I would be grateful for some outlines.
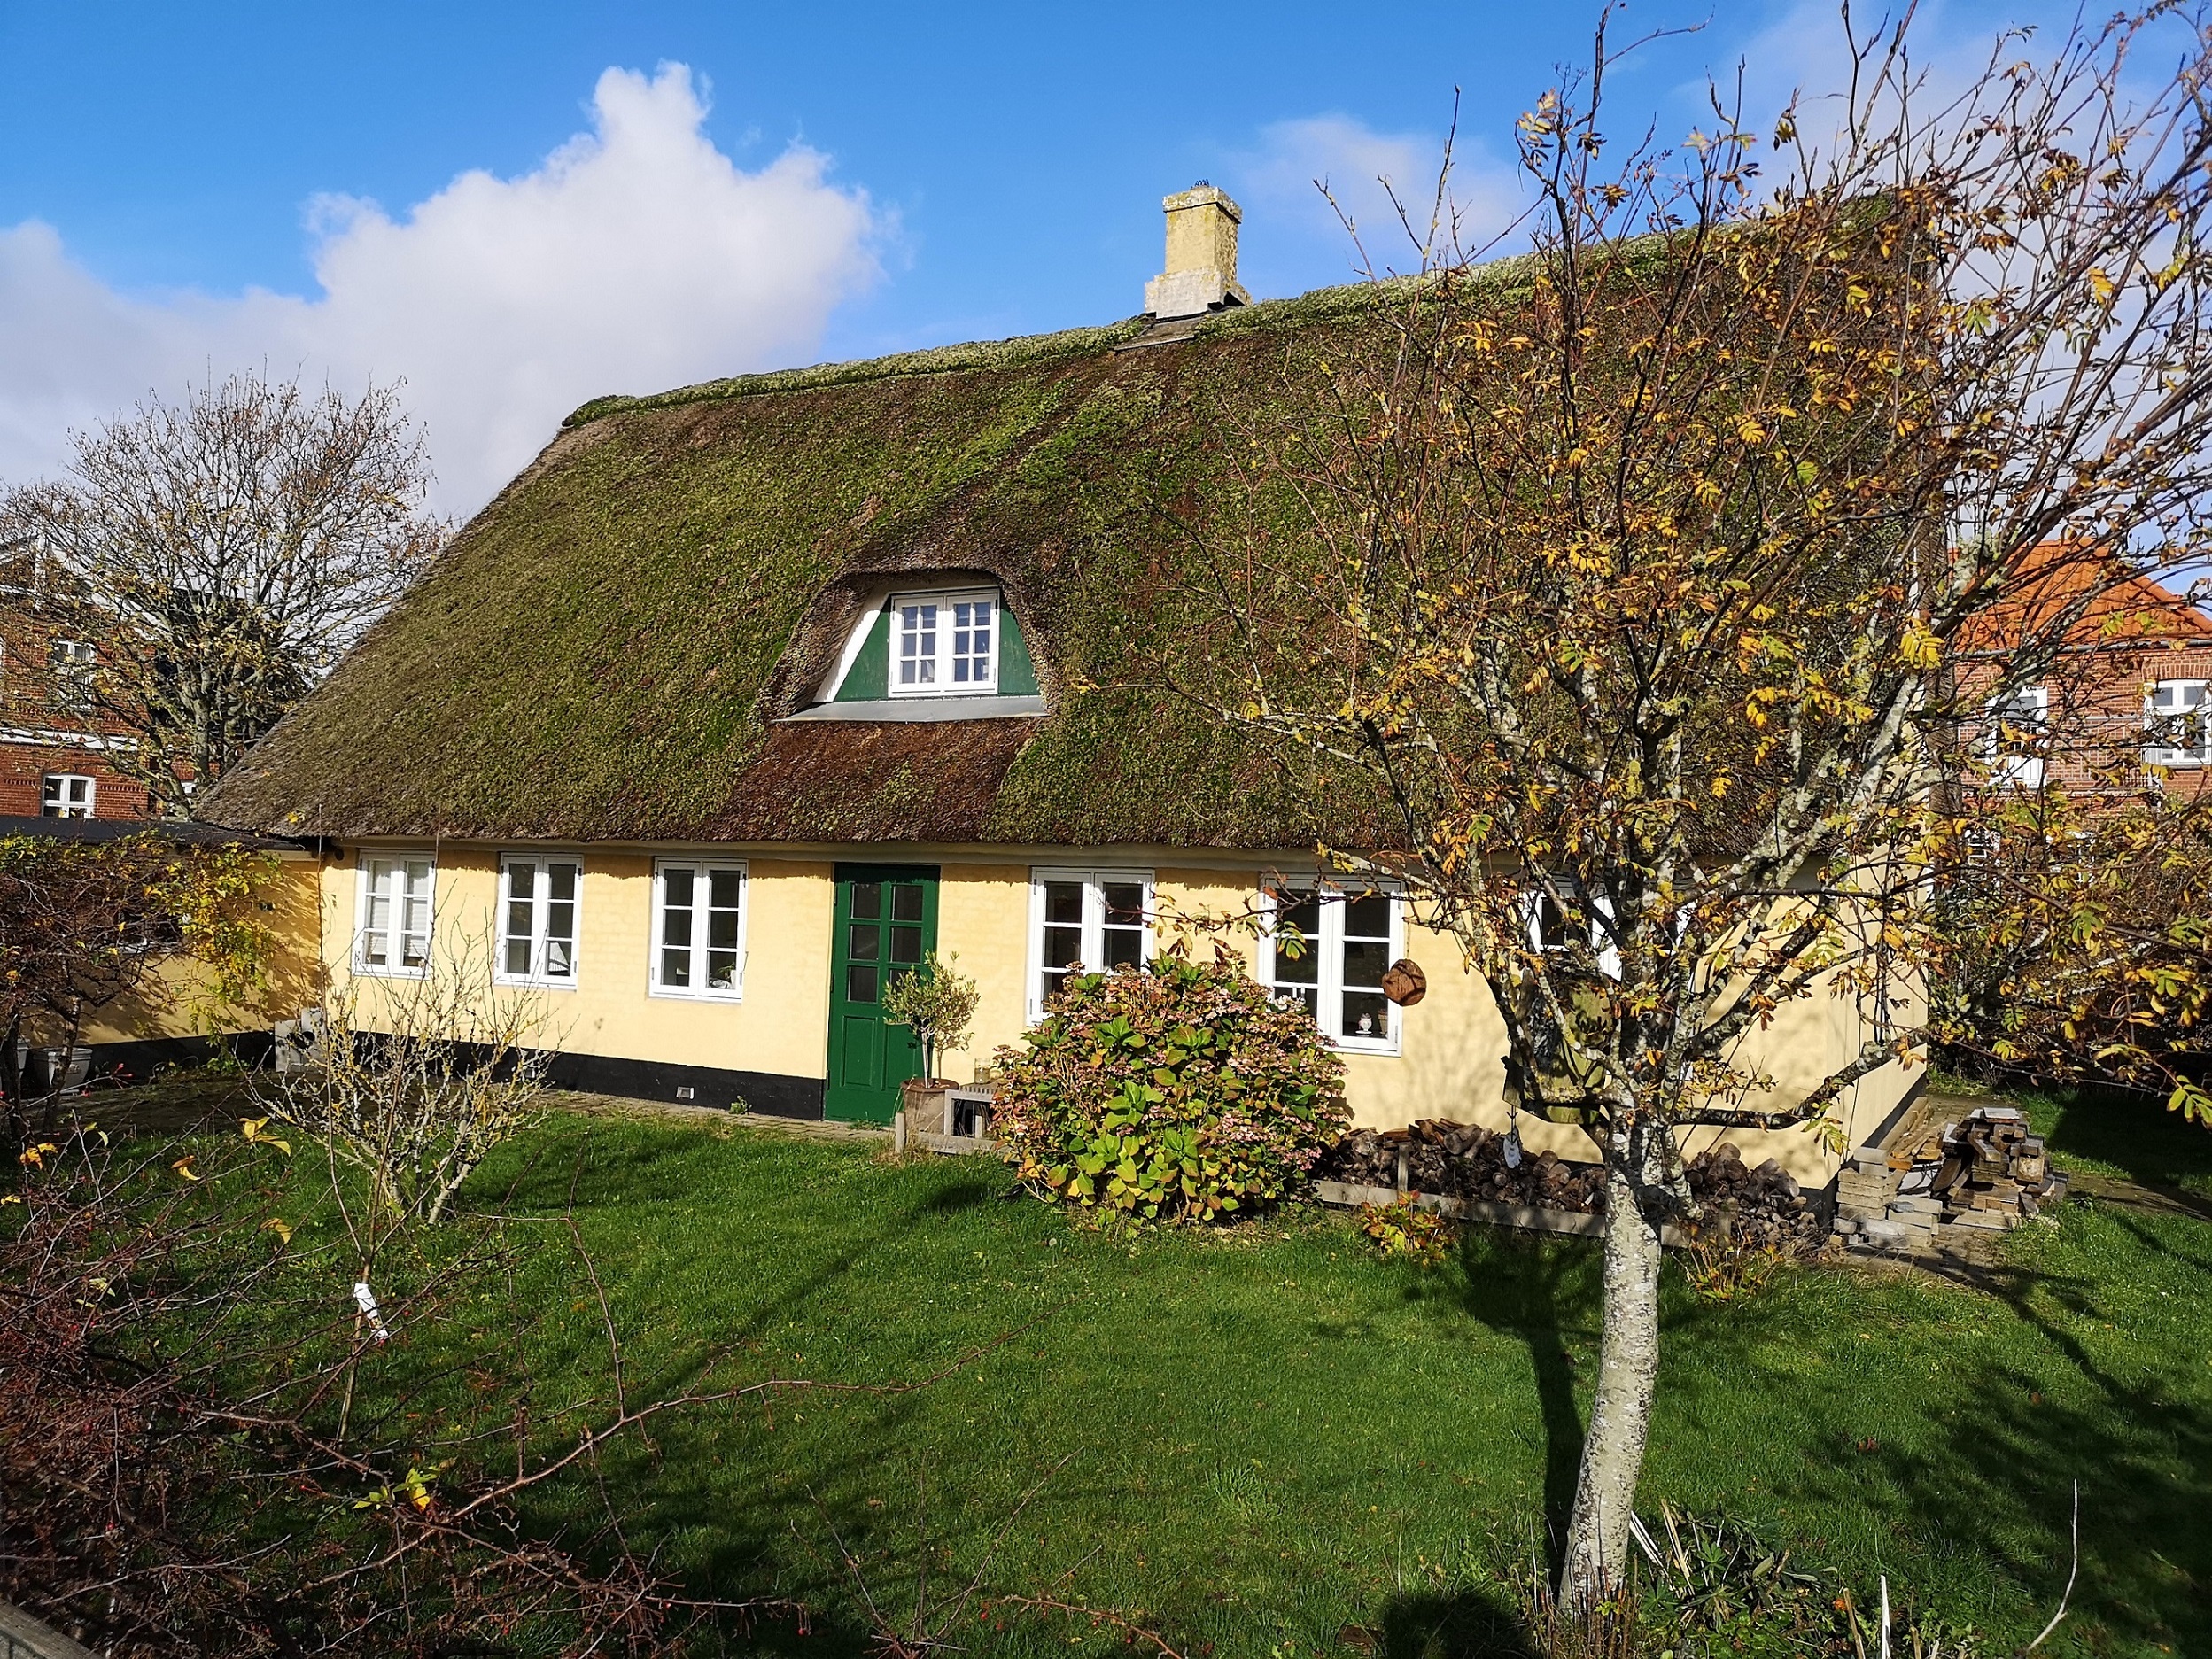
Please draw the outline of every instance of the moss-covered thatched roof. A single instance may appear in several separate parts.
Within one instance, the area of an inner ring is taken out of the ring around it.
[[[1107,328],[727,380],[648,398],[602,399],[578,411],[535,462],[463,530],[443,559],[322,686],[212,793],[202,810],[220,823],[293,835],[1294,847],[1311,843],[1323,812],[1271,764],[1157,686],[1180,655],[1208,648],[1189,609],[1192,531],[1237,440],[1222,413],[1284,397],[1286,365],[1313,358],[1374,307],[1373,290],[1353,288],[1216,314],[1162,345],[1141,318]],[[978,571],[999,581],[1029,643],[1048,708],[1043,717],[930,725],[780,721],[802,705],[868,589],[892,572]]]

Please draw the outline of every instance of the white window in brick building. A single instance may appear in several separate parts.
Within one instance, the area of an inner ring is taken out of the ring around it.
[[[95,816],[97,788],[95,779],[85,774],[45,774],[43,782],[41,812],[43,817],[89,818]]]
[[[2212,694],[2205,681],[2162,681],[2155,684],[2148,694],[2146,712],[2147,733],[2145,753],[2146,764],[2166,767],[2200,767],[2212,764]]]

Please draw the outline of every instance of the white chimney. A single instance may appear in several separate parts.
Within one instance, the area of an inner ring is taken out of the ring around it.
[[[1238,229],[1242,212],[1225,192],[1201,180],[1191,190],[1162,198],[1166,219],[1165,271],[1146,283],[1145,311],[1159,320],[1194,316],[1228,305],[1250,304],[1250,296],[1237,282]]]

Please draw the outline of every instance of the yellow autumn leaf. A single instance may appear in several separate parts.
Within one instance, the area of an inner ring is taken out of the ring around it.
[[[250,1143],[271,1145],[286,1155],[290,1155],[291,1150],[288,1142],[279,1137],[266,1133],[266,1127],[271,1120],[267,1117],[241,1119],[243,1137]]]
[[[1933,669],[1941,661],[1942,643],[1939,638],[1922,623],[1916,620],[1908,630],[1900,642],[1899,655],[1907,664],[1922,669]]]
[[[203,1179],[192,1167],[193,1155],[188,1154],[175,1161],[171,1166],[174,1172],[187,1182],[198,1182]]]
[[[273,1231],[277,1234],[282,1244],[288,1244],[293,1236],[294,1229],[290,1223],[279,1217],[269,1217],[262,1225],[260,1230]]]

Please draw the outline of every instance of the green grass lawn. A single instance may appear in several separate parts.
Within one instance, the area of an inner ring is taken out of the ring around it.
[[[1377,1631],[1388,1654],[1472,1653],[1503,1600],[1489,1571],[1567,1502],[1596,1338],[1597,1258],[1588,1244],[1477,1231],[1448,1267],[1429,1271],[1376,1260],[1342,1216],[1304,1213],[1223,1234],[1153,1236],[1133,1248],[1075,1230],[978,1159],[889,1160],[869,1144],[565,1115],[484,1170],[471,1191],[529,1217],[574,1210],[624,1332],[633,1392],[683,1387],[721,1353],[726,1371],[873,1384],[922,1377],[980,1345],[989,1352],[925,1390],[892,1394],[803,1392],[669,1421],[608,1471],[635,1531],[701,1588],[792,1593],[820,1609],[809,1636],[772,1624],[757,1633],[771,1652],[856,1651],[866,1624],[840,1539],[884,1606],[912,1609],[924,1567],[933,1601],[982,1569],[988,1591],[1044,1593],[1136,1612],[1194,1655],[1342,1653],[1345,1626]],[[1894,1271],[1807,1268],[1747,1306],[1701,1306],[1672,1282],[1666,1355],[1643,1500],[1731,1512],[1872,1591],[1874,1577],[2014,1648],[2041,1626],[2067,1578],[2068,1482],[2081,1481],[2082,1567],[2074,1616],[2044,1652],[2212,1654],[2212,1222],[2093,1202],[2018,1236],[2012,1260],[1978,1289]],[[2137,1106],[2037,1102],[2059,1154],[2204,1191],[2212,1140]],[[524,1296],[547,1316],[524,1340],[551,1395],[595,1376],[597,1308],[557,1227],[530,1250]],[[974,1652],[1064,1652],[1081,1629],[1030,1623],[959,1635]]]

